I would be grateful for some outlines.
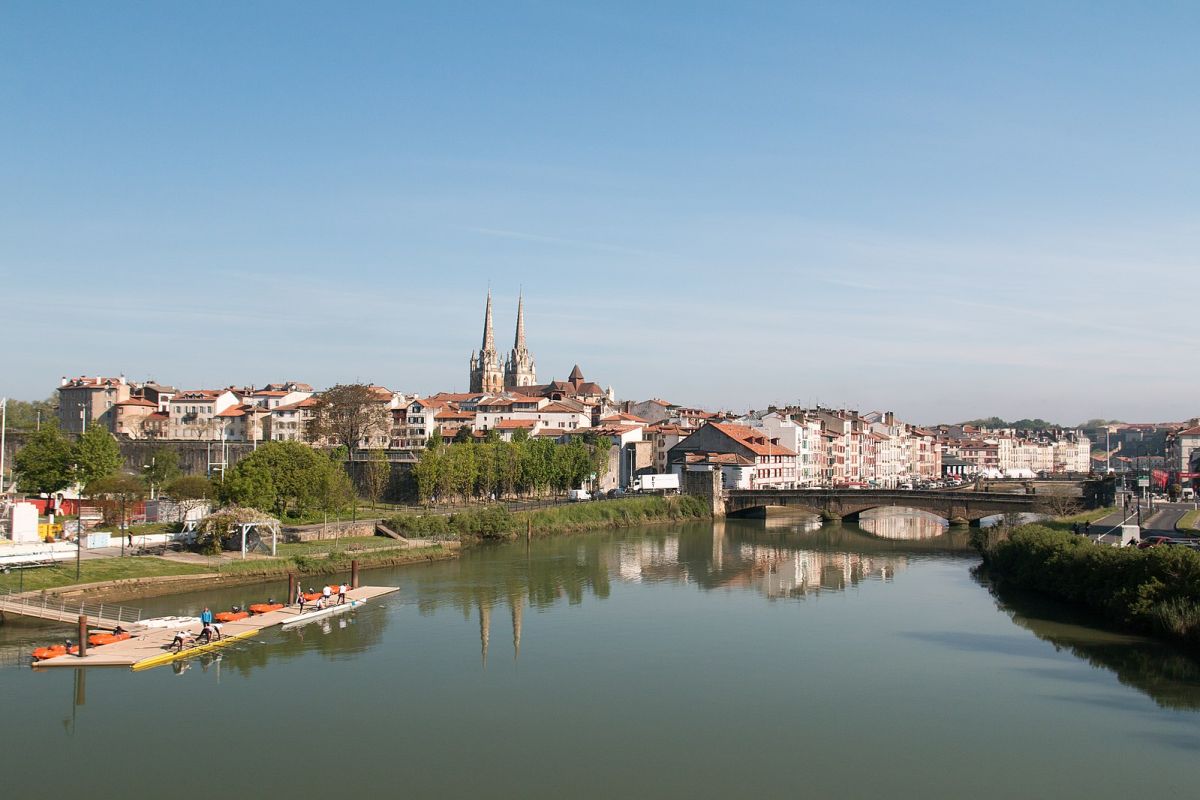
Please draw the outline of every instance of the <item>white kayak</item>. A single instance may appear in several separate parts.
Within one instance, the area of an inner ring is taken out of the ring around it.
[[[185,627],[194,624],[198,624],[200,621],[198,617],[190,616],[166,616],[141,620],[136,624],[146,628],[172,628]]]
[[[281,627],[288,627],[355,609],[360,607],[366,603],[366,600],[349,600],[348,602],[338,605],[331,605],[323,609],[306,612],[289,618],[281,623]]]

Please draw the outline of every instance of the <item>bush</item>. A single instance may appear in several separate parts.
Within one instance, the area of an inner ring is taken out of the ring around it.
[[[1088,539],[1034,524],[1016,529],[1007,539],[989,543],[982,550],[988,573],[999,581],[1034,590],[1094,609],[1115,621],[1200,646],[1200,553],[1184,547],[1157,547],[1144,550],[1097,545]]]

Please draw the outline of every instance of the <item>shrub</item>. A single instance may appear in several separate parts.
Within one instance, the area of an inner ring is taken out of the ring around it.
[[[1031,589],[1093,609],[1118,622],[1200,645],[1200,553],[1185,547],[1157,547],[1144,550],[1097,545],[1088,539],[1034,524],[1018,528],[1006,539],[988,543],[981,549],[989,574],[999,581]]]

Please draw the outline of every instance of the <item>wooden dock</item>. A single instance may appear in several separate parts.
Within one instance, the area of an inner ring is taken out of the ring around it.
[[[265,629],[281,625],[300,614],[298,606],[287,606],[281,609],[222,624],[222,638],[209,644],[190,647],[177,653],[170,648],[177,631],[186,630],[197,636],[202,627],[198,619],[189,625],[166,628],[134,629],[132,638],[106,645],[88,648],[87,656],[65,655],[36,662],[34,667],[124,667],[140,670],[204,654],[252,637]],[[397,587],[366,586],[346,591],[347,603],[354,601],[365,602],[398,591]],[[312,612],[314,604],[308,603],[305,608]]]

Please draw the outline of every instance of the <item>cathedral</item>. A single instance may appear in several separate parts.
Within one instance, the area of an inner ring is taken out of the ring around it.
[[[520,387],[530,387],[536,385],[536,369],[534,360],[526,345],[523,312],[523,295],[519,298],[514,346],[503,363],[496,348],[493,327],[492,297],[489,289],[487,297],[482,347],[478,353],[473,352],[470,361],[470,393],[496,393]]]

